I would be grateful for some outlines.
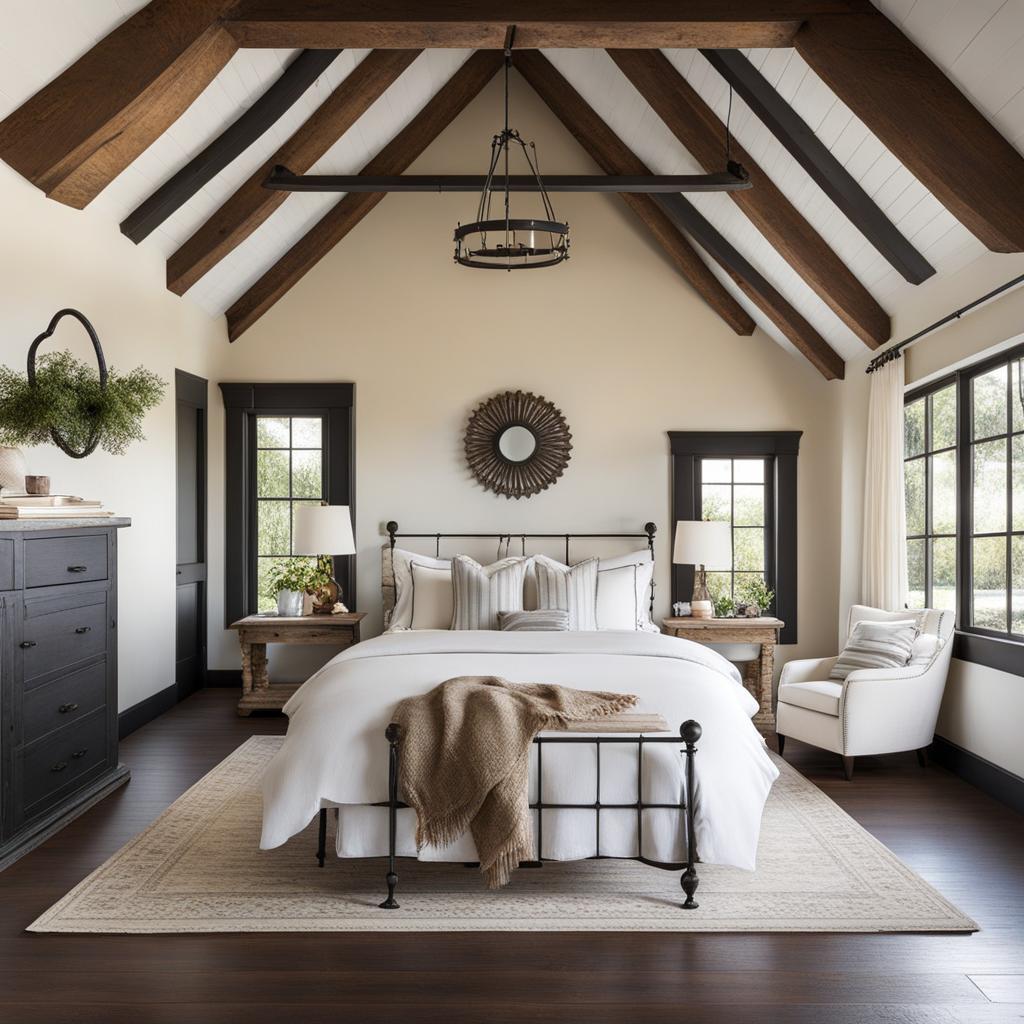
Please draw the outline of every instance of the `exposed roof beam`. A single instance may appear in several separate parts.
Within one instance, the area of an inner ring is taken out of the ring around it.
[[[287,193],[265,189],[262,184],[276,165],[284,165],[300,173],[310,168],[384,92],[414,60],[420,50],[379,50],[368,54],[279,150],[246,181],[169,259],[167,265],[167,287],[180,295],[241,243],[285,201]]]
[[[650,175],[650,170],[618,138],[538,50],[516,50],[513,55],[513,64],[573,135],[603,172],[614,175]],[[750,316],[715,276],[686,239],[673,225],[651,196],[621,192],[621,198],[654,235],[682,275],[711,308],[739,335],[752,335],[756,325]]]
[[[454,0],[321,0],[241,0],[225,22],[242,47],[412,47],[503,48],[508,25],[516,25],[516,47],[708,47],[731,48],[789,46],[803,19],[818,13],[842,14],[867,7],[866,0],[685,0],[645,0],[644,4],[607,0],[512,0],[506,3],[467,3]]]
[[[814,15],[796,35],[794,45],[805,61],[926,187],[964,225],[991,250],[1002,252],[1024,251],[1024,160],[932,61],[881,13],[874,12],[840,18]]]
[[[384,198],[385,193],[352,193],[345,196],[236,302],[227,311],[229,339],[234,341],[290,289]],[[504,59],[501,51],[478,51],[471,56],[405,128],[364,167],[362,173],[369,175],[401,174],[480,91],[501,67]]]
[[[717,192],[751,188],[749,180],[727,172],[717,174],[695,175],[542,175],[542,184],[534,175],[510,175],[507,180],[509,192],[538,192],[542,188],[548,192],[599,193],[650,193]],[[296,175],[284,168],[277,168],[264,182],[264,188],[296,192],[482,192],[487,180],[484,175]],[[504,188],[506,179],[499,175],[494,179]]]
[[[933,275],[936,271],[897,228],[806,123],[742,53],[736,50],[702,50],[703,55],[726,80],[808,174],[874,247],[908,282],[917,285]]]
[[[260,97],[215,139],[126,217],[120,226],[122,233],[138,244],[184,204],[207,183],[273,126],[331,64],[341,50],[303,50]]]
[[[780,329],[791,342],[829,379],[841,379],[845,370],[842,359],[799,313],[681,195],[631,196],[624,194],[622,198],[636,208],[650,203],[674,236],[681,238],[684,229],[716,260],[743,291]],[[563,123],[604,170],[614,174],[623,165],[626,173],[646,173],[646,168],[608,127],[544,56],[535,51],[517,51],[513,58],[517,67]],[[700,264],[721,290],[725,291],[701,260]]]
[[[837,255],[751,157],[734,139],[731,148],[733,158],[743,165],[755,187],[732,198],[762,234],[826,304],[863,342],[873,349],[888,340],[892,332],[889,316]],[[724,126],[716,114],[680,74],[660,50],[611,50],[609,55],[682,145],[707,170],[725,165]]]
[[[155,140],[186,110],[237,50],[237,42],[217,21],[233,0],[155,0],[128,19],[0,123],[0,157],[49,196],[72,207],[83,208]]]

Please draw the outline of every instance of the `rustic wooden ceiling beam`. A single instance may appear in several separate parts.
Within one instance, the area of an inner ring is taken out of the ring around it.
[[[254,323],[348,234],[384,197],[386,193],[352,193],[345,196],[272,267],[227,310],[229,340],[234,341]],[[401,132],[365,166],[361,173],[368,175],[400,175],[454,119],[490,80],[504,63],[501,51],[488,50],[475,52]]]
[[[731,156],[746,169],[754,188],[731,197],[761,233],[825,303],[872,350],[888,340],[892,330],[888,314],[742,146],[732,140]],[[617,65],[687,151],[708,171],[726,166],[724,127],[717,115],[671,64],[661,50],[628,50],[612,49],[608,52]]]
[[[840,18],[814,14],[797,34],[793,44],[805,61],[880,140],[935,196],[968,229],[992,251],[1024,252],[1024,159],[927,56],[881,13],[871,12]]]
[[[504,4],[470,4],[453,0],[303,0],[241,0],[225,22],[242,47],[406,47],[503,48],[508,25],[516,25],[516,47],[708,47],[731,48],[789,46],[804,19],[815,13],[841,14],[866,8],[866,0],[754,0],[647,0],[643,4],[608,0],[511,0]]]
[[[216,138],[125,218],[120,225],[122,233],[138,244],[184,204],[207,183],[273,126],[331,64],[342,51],[336,50],[303,50],[262,95]]]
[[[742,52],[735,50],[705,50],[701,52],[815,182],[884,258],[909,282],[916,285],[934,275],[935,269],[902,234],[802,118],[769,83]]]
[[[186,110],[236,51],[238,44],[218,20],[233,0],[155,0],[129,18],[0,123],[0,157],[49,196],[76,209],[85,206],[152,143]]]
[[[356,121],[369,108],[415,59],[420,50],[376,50],[367,55],[280,149],[253,174],[169,259],[167,265],[167,287],[178,294],[183,294],[214,266],[257,229],[287,198],[287,193],[263,188],[263,183],[276,165],[284,165],[299,173],[308,170]]]

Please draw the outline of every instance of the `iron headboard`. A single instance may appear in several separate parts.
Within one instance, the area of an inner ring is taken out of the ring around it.
[[[462,532],[400,533],[398,523],[394,521],[388,521],[385,528],[387,532],[390,552],[394,551],[398,539],[433,539],[435,543],[435,555],[440,558],[441,540],[497,540],[499,548],[503,542],[510,547],[513,540],[519,541],[522,555],[526,556],[526,544],[528,540],[563,540],[565,547],[565,562],[569,565],[571,542],[575,540],[598,540],[645,539],[653,562],[654,558],[654,541],[657,529],[654,522],[645,522],[642,533],[490,533]],[[655,581],[652,573],[649,607],[652,620],[654,613],[654,603]]]

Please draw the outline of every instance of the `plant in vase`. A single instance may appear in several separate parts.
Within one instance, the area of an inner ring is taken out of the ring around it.
[[[767,585],[763,577],[745,579],[737,585],[737,595],[748,607],[746,614],[750,617],[757,617],[768,612],[774,599],[774,593]]]
[[[271,589],[277,593],[278,614],[287,617],[301,616],[303,612],[303,599],[306,593],[313,595],[315,599],[331,580],[329,572],[325,572],[320,560],[300,558],[291,558],[280,563],[270,576]]]

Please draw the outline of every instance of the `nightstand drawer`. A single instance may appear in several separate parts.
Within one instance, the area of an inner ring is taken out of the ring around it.
[[[107,540],[105,534],[56,538],[43,538],[27,539],[24,544],[25,560],[25,587],[32,588],[106,579],[108,575]]]
[[[30,691],[24,696],[23,715],[24,743],[28,744],[56,729],[70,725],[94,711],[105,707],[107,695],[107,663],[105,659]]]
[[[104,654],[107,644],[107,594],[105,590],[80,591],[51,598],[26,600],[20,645],[22,657],[22,685],[26,691],[51,680],[53,674],[77,665],[84,660]]]

